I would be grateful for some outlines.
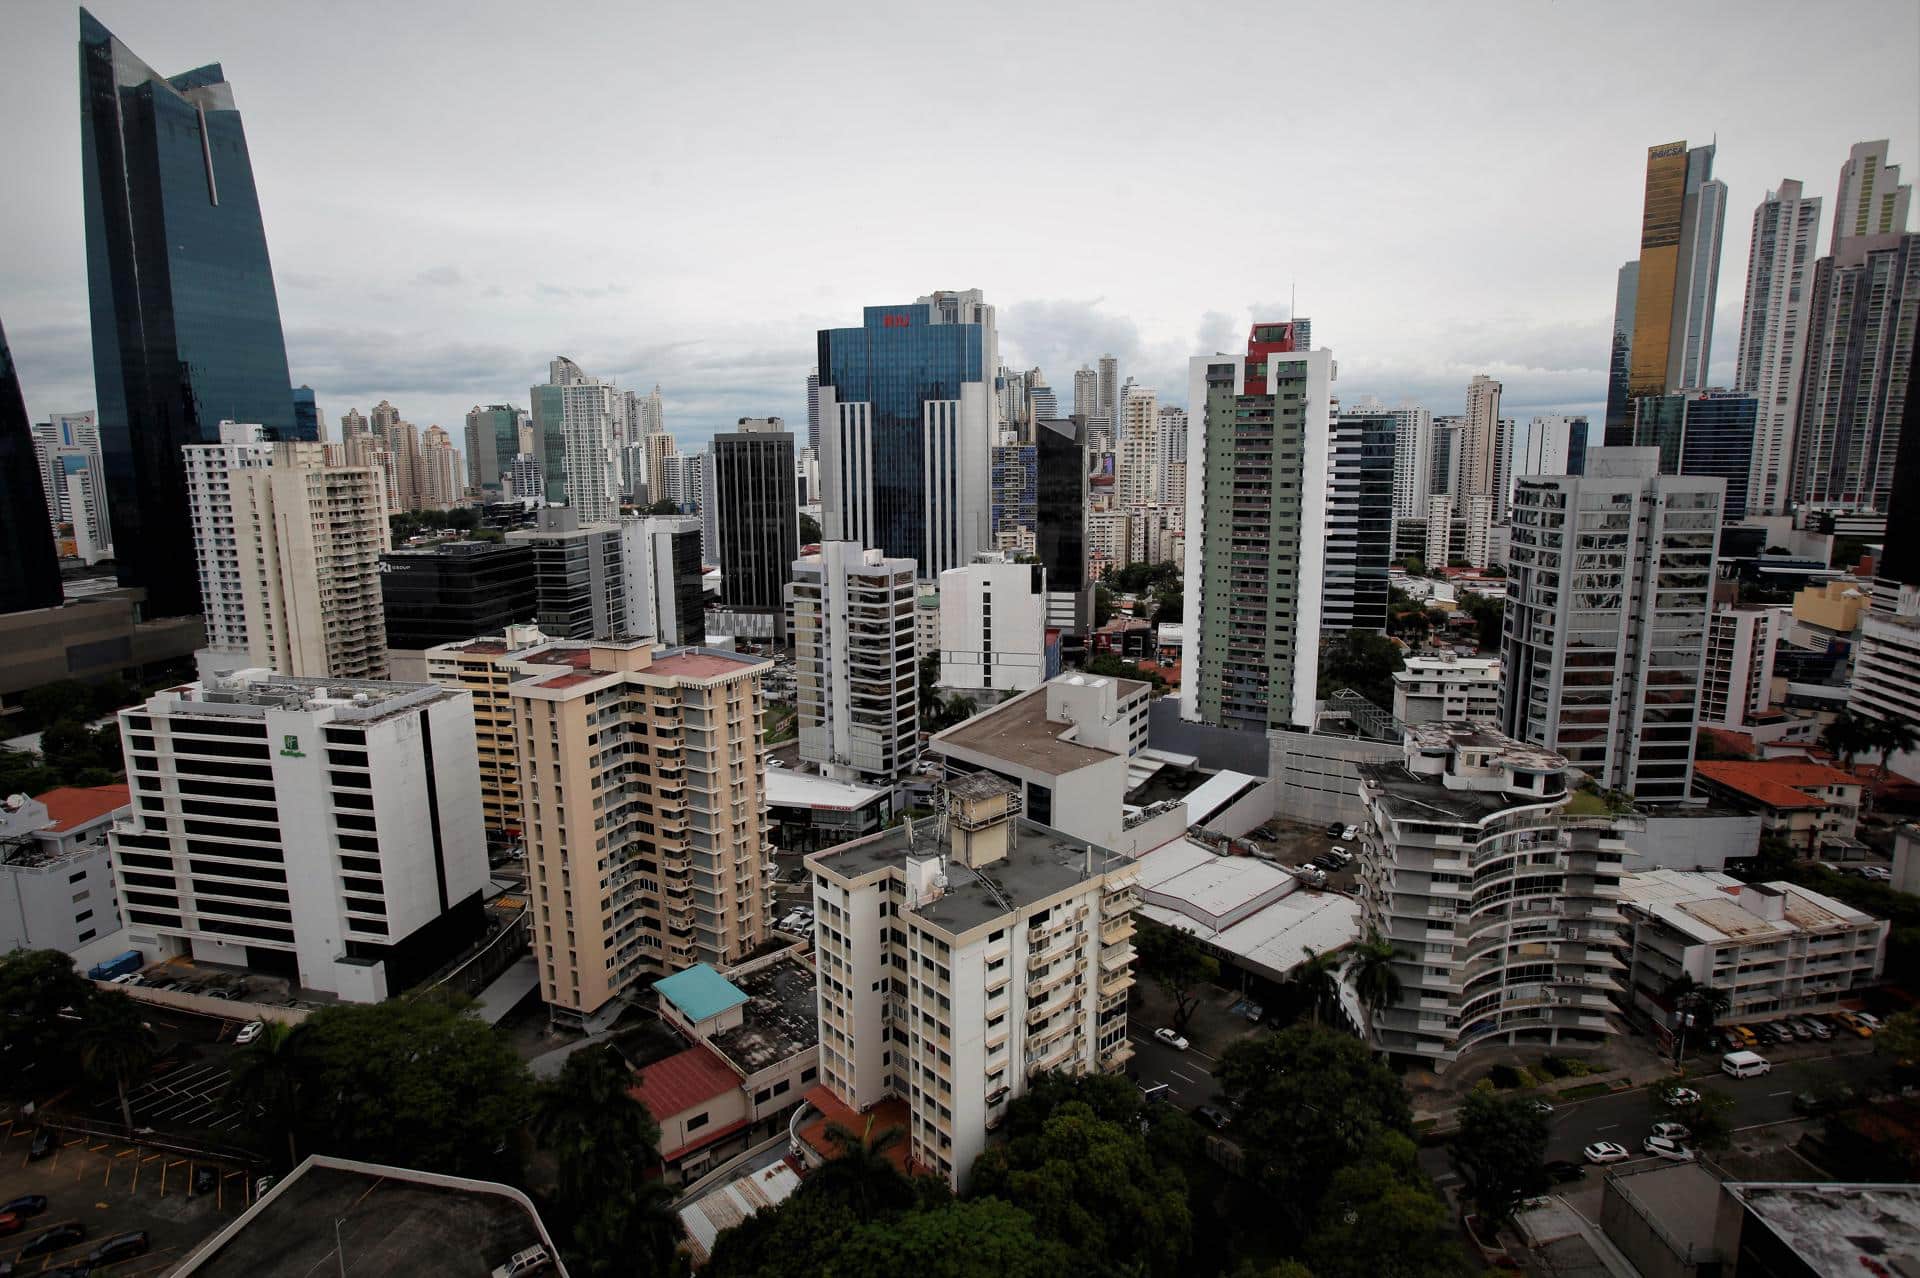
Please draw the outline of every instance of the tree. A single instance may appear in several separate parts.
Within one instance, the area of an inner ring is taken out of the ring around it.
[[[1687,1028],[1688,1033],[1705,1034],[1731,1006],[1730,997],[1725,992],[1697,982],[1692,976],[1683,973],[1667,983],[1662,998],[1674,1007],[1676,1011],[1694,1018]]]
[[[823,533],[820,523],[812,515],[802,512],[799,516],[799,544],[808,545],[820,543],[823,539]]]
[[[1839,758],[1846,770],[1851,771],[1856,757],[1877,747],[1877,736],[1874,721],[1850,709],[1842,709],[1822,732],[1822,744]]]
[[[866,1223],[849,1237],[828,1271],[837,1278],[892,1278],[906,1273],[921,1278],[1049,1278],[1074,1271],[1085,1260],[1037,1234],[1032,1219],[1020,1208],[995,1198],[944,1204],[911,1212],[893,1221]],[[787,1273],[811,1272],[796,1268]]]
[[[823,1134],[837,1146],[837,1155],[814,1172],[863,1218],[883,1209],[904,1207],[912,1198],[913,1187],[889,1157],[887,1152],[907,1138],[905,1130],[897,1126],[876,1127],[876,1117],[869,1114],[862,1129],[858,1131],[838,1123],[828,1123]]]
[[[657,1165],[658,1128],[645,1107],[631,1093],[632,1073],[610,1045],[590,1045],[570,1053],[556,1079],[539,1087],[534,1098],[532,1129],[537,1141],[557,1158],[560,1196],[567,1203],[582,1203],[630,1170],[643,1170]]]
[[[1469,1091],[1459,1111],[1460,1130],[1452,1144],[1452,1160],[1479,1212],[1492,1223],[1506,1221],[1521,1199],[1545,1192],[1549,1182],[1543,1166],[1549,1133],[1547,1116],[1536,1109],[1536,1100],[1527,1095]]]
[[[123,1123],[130,1133],[133,1127],[128,1090],[133,1079],[146,1073],[160,1053],[158,1041],[144,1020],[145,1010],[125,993],[97,992],[85,1003],[77,1041],[81,1067],[92,1080],[113,1087],[119,1101]]]
[[[1873,720],[1868,731],[1869,748],[1878,752],[1879,758],[1877,773],[1878,784],[1884,785],[1888,777],[1891,757],[1897,753],[1905,753],[1920,749],[1920,724],[1905,718],[1896,716]],[[1862,813],[1863,820],[1872,813],[1873,787],[1867,786]]]
[[[516,1174],[519,1152],[511,1136],[526,1118],[533,1094],[528,1070],[503,1037],[446,1002],[397,1000],[375,1005],[334,1006],[317,1011],[302,1027],[302,1105],[298,1127],[300,1143],[306,1150],[449,1173],[498,1179]]]
[[[1173,1028],[1177,1032],[1184,1030],[1196,1007],[1204,987],[1218,980],[1220,969],[1218,960],[1207,953],[1198,940],[1187,932],[1138,919],[1134,941],[1136,960],[1139,970],[1158,983],[1174,1002]]]
[[[63,722],[80,723],[91,717],[93,709],[92,695],[86,685],[73,680],[59,680],[54,682],[27,689],[21,695],[21,705],[27,720],[43,727]]]
[[[44,949],[0,954],[0,1078],[23,1081],[38,1071],[55,1072],[71,1061],[78,1022],[62,1018],[85,1006],[96,988],[77,972],[69,955],[56,950]]]
[[[1393,702],[1391,674],[1405,667],[1405,656],[1400,646],[1384,636],[1370,631],[1354,629],[1323,643],[1319,656],[1318,696],[1325,699],[1341,688],[1351,689],[1378,707],[1390,707]]]
[[[646,512],[648,515],[659,516],[668,516],[680,514],[680,508],[678,504],[670,499],[662,498],[651,503]]]
[[[942,702],[938,686],[940,675],[940,660],[938,654],[930,654],[920,659],[918,666],[918,696],[919,716],[922,728],[930,730],[940,714]]]
[[[1318,1223],[1307,1243],[1307,1259],[1316,1278],[1462,1278],[1470,1271],[1453,1236],[1453,1222],[1444,1202],[1431,1191],[1412,1164],[1412,1142],[1397,1137],[1392,1153],[1340,1169],[1333,1177],[1318,1214]]]
[[[1299,993],[1309,1012],[1312,1024],[1317,1028],[1321,1025],[1322,1011],[1338,1002],[1338,972],[1341,961],[1338,955],[1331,951],[1317,953],[1310,947],[1302,946],[1306,959],[1289,974],[1289,982]]]
[[[1889,1016],[1874,1036],[1873,1043],[1875,1054],[1891,1060],[1898,1069],[1909,1070],[1920,1064],[1920,1014],[1908,1011]]]
[[[1481,650],[1497,652],[1502,647],[1504,608],[1505,600],[1503,596],[1490,596],[1463,590],[1460,594],[1460,608],[1475,620],[1477,645]]]
[[[1404,560],[1406,573],[1412,577],[1423,577],[1428,574],[1422,556],[1410,555]]]
[[[1153,617],[1157,624],[1174,623],[1184,621],[1184,597],[1181,591],[1159,595],[1157,608]]]
[[[1376,931],[1354,950],[1352,974],[1355,989],[1362,1003],[1371,1011],[1375,1012],[1398,1001],[1403,987],[1393,965],[1401,958],[1391,943]]]
[[[299,1162],[296,1129],[299,1121],[302,1068],[300,1027],[277,1021],[266,1021],[259,1037],[233,1055],[231,1093],[241,1107],[254,1109],[273,1132],[286,1143],[288,1169]]]
[[[1105,626],[1112,617],[1114,609],[1114,599],[1112,591],[1106,585],[1098,585],[1095,591],[1094,625],[1096,629]]]

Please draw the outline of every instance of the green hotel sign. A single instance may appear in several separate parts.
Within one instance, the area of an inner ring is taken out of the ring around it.
[[[285,734],[283,738],[283,744],[280,754],[284,757],[304,758],[304,754],[301,750],[298,736],[294,734]]]

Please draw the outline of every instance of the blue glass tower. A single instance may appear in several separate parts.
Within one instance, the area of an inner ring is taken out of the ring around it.
[[[4,331],[0,328],[0,613],[59,606],[64,597],[45,497],[38,469],[30,423]]]
[[[323,435],[315,392],[310,386],[303,385],[292,389],[294,423],[291,438],[306,441],[320,441]]]
[[[1722,477],[1726,483],[1722,520],[1731,523],[1744,519],[1758,413],[1758,401],[1752,396],[1716,390],[1643,398],[1636,401],[1633,444],[1660,449],[1660,474]]]
[[[215,440],[220,419],[259,423],[284,438],[297,433],[279,309],[242,120],[218,63],[167,78],[152,71],[83,8],[80,15],[82,170],[97,409],[118,568],[122,584],[145,587],[150,616],[187,615],[199,611],[199,592],[181,447]]]

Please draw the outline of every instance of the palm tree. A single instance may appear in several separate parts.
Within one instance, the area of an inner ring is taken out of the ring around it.
[[[1877,777],[1878,783],[1884,785],[1887,779],[1891,757],[1897,753],[1905,753],[1920,749],[1920,725],[1909,719],[1896,716],[1870,721],[1868,749],[1878,750],[1879,760]],[[1872,787],[1866,787],[1862,813],[1863,821],[1871,812],[1873,794]]]
[[[1338,957],[1332,952],[1316,953],[1310,946],[1302,946],[1306,960],[1292,972],[1289,979],[1299,990],[1308,1003],[1312,1022],[1315,1028],[1319,1027],[1322,1006],[1332,1003],[1337,996],[1337,981]]]
[[[876,1115],[869,1115],[861,1132],[837,1122],[828,1122],[822,1134],[837,1147],[838,1154],[814,1172],[814,1179],[828,1181],[854,1207],[858,1216],[865,1218],[911,1198],[912,1189],[886,1153],[905,1137],[905,1130],[895,1124],[875,1130]]]
[[[1847,771],[1851,772],[1854,760],[1858,754],[1873,749],[1877,743],[1876,723],[1851,710],[1842,710],[1822,733],[1822,744],[1838,757]]]
[[[269,1020],[256,1040],[235,1053],[232,1066],[232,1088],[236,1102],[252,1107],[270,1126],[283,1131],[287,1146],[288,1168],[298,1164],[296,1129],[300,1109],[299,1096],[304,1061],[302,1055],[304,1044],[297,1026]]]
[[[1403,987],[1393,964],[1400,958],[1392,943],[1374,931],[1355,951],[1352,973],[1355,990],[1364,1005],[1373,1013],[1398,1001]]]
[[[95,1082],[110,1083],[116,1090],[125,1126],[131,1134],[133,1124],[128,1089],[133,1079],[149,1070],[159,1055],[159,1044],[151,1028],[145,1023],[143,1009],[124,993],[102,991],[88,1000],[78,1037],[81,1067]]]
[[[630,1093],[634,1078],[624,1060],[609,1046],[589,1045],[569,1055],[559,1076],[539,1090],[531,1126],[540,1143],[555,1155],[559,1168],[563,1197],[576,1202],[591,1196],[592,1188],[625,1167],[651,1167],[657,1160],[658,1127],[644,1105]]]

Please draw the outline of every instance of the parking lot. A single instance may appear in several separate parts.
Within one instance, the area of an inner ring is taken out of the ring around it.
[[[129,1102],[136,1128],[176,1129],[186,1127],[230,1137],[241,1121],[241,1112],[226,1101],[232,1082],[231,1071],[223,1064],[209,1060],[184,1063],[141,1084],[130,1093]],[[117,1099],[108,1098],[96,1103],[94,1115],[104,1122],[119,1122],[120,1114]]]
[[[121,1233],[144,1229],[151,1238],[151,1250],[142,1256],[94,1271],[118,1278],[153,1278],[171,1271],[193,1248],[244,1210],[250,1191],[250,1173],[233,1166],[99,1138],[61,1133],[48,1157],[31,1161],[28,1152],[33,1130],[29,1122],[0,1121],[0,1202],[29,1194],[43,1195],[49,1200],[46,1212],[26,1219],[18,1232],[0,1239],[0,1262],[15,1261],[17,1274],[28,1275],[85,1261],[89,1252],[103,1240]],[[20,1252],[44,1231],[72,1222],[86,1230],[84,1239],[45,1255],[20,1259]]]

